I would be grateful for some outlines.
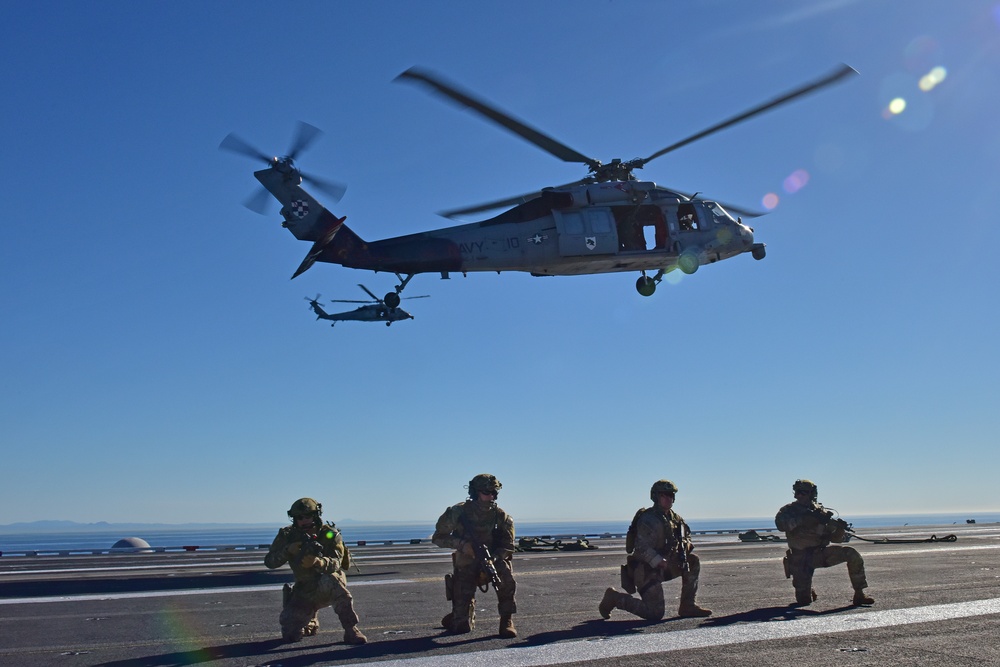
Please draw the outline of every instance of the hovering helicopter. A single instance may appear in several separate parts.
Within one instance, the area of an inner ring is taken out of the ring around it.
[[[844,64],[828,74],[644,157],[625,161],[614,159],[606,164],[578,152],[428,72],[413,67],[399,75],[396,80],[416,82],[489,119],[563,161],[584,163],[589,174],[574,182],[441,214],[451,218],[512,206],[487,220],[370,242],[365,241],[301,187],[303,181],[311,182],[338,200],[344,187],[301,174],[293,161],[320,133],[315,127],[301,122],[291,150],[284,157],[269,157],[231,133],[219,147],[266,161],[268,166],[253,175],[281,204],[282,225],[298,239],[312,242],[312,247],[292,277],[298,276],[319,260],[351,268],[393,272],[401,282],[381,300],[390,308],[398,307],[402,290],[416,274],[436,272],[446,279],[451,272],[522,271],[536,276],[577,275],[633,271],[641,273],[635,287],[642,296],[651,296],[665,274],[676,269],[692,275],[701,266],[749,252],[757,260],[765,258],[765,244],[754,241],[753,229],[741,220],[762,214],[635,179],[634,172],[655,159],[691,143],[857,74],[854,69]],[[260,206],[259,196],[247,204]]]
[[[334,323],[330,325],[334,327],[337,321],[384,322],[388,328],[394,322],[410,319],[414,319],[414,316],[401,308],[389,306],[363,285],[359,284],[360,288],[371,297],[371,300],[349,300],[333,299],[330,303],[358,303],[365,304],[352,311],[340,313],[326,313],[319,304],[320,294],[312,299],[305,297],[318,319],[330,320]],[[407,299],[428,298],[429,294],[420,296],[402,297]]]

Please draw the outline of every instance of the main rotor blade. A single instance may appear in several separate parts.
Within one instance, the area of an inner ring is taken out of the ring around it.
[[[518,196],[471,206],[459,209],[454,209],[440,212],[438,215],[447,218],[455,218],[470,214],[518,205],[527,202],[540,196],[541,191],[536,191]]]
[[[271,162],[272,158],[266,155],[239,137],[235,133],[231,133],[222,140],[219,146],[220,149],[227,150],[261,160],[265,162]]]
[[[463,215],[523,204],[535,199],[543,195],[544,191],[535,191],[522,195],[471,206],[460,209],[454,209],[437,213],[443,217],[450,218],[459,217]],[[545,190],[558,190],[583,184],[593,182],[592,177],[586,177],[573,182],[548,188]]]
[[[395,80],[407,79],[422,82],[446,97],[477,112],[562,160],[568,162],[578,162],[593,167],[600,166],[600,161],[587,157],[552,138],[505,113],[442,81],[433,74],[414,67],[397,76]]]
[[[291,159],[295,160],[299,153],[309,147],[317,138],[323,134],[322,130],[303,121],[298,121],[296,135],[288,154]]]
[[[370,291],[368,288],[361,284],[357,285],[375,300],[381,304],[382,300]]]
[[[430,298],[431,295],[415,295],[417,296],[401,297],[404,299],[411,299],[426,298]]]
[[[724,121],[661,150],[642,160],[642,166],[658,157],[750,118],[833,84],[849,76],[859,74],[855,69],[843,63],[839,68],[832,73],[815,81],[806,84],[774,99],[754,107],[743,113]]]
[[[707,198],[719,204],[729,212],[734,213],[742,217],[749,218],[754,218],[763,216],[767,214],[766,212],[757,211],[730,204],[726,202],[713,198]],[[691,194],[672,188],[668,188],[670,191],[683,196],[693,201],[706,198],[695,194]]]
[[[352,303],[369,304],[374,302],[367,300],[348,300],[334,299],[329,301],[332,303]]]

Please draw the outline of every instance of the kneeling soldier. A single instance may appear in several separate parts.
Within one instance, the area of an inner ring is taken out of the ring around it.
[[[707,617],[713,612],[697,605],[695,601],[700,571],[700,561],[693,551],[689,528],[681,516],[672,510],[677,488],[670,480],[660,480],[653,484],[649,494],[654,506],[639,510],[634,519],[626,541],[627,561],[622,567],[622,585],[630,593],[638,591],[640,599],[608,587],[599,606],[600,615],[607,620],[615,608],[624,610],[648,620],[661,620],[666,612],[662,583],[680,575],[682,584],[678,615],[682,617]]]
[[[315,635],[319,628],[317,613],[319,609],[332,605],[344,629],[344,641],[348,644],[364,644],[368,640],[358,628],[359,619],[353,608],[353,599],[347,588],[345,571],[350,565],[350,555],[338,529],[332,524],[325,524],[320,519],[323,505],[310,498],[300,498],[287,511],[294,524],[280,529],[263,561],[269,569],[277,568],[288,562],[296,579],[293,587],[285,583],[283,590],[283,608],[279,618],[283,639],[292,642],[300,641],[304,635]]]
[[[850,580],[854,589],[853,606],[873,605],[875,600],[864,593],[867,583],[863,559],[855,548],[831,545],[830,542],[841,542],[845,540],[847,525],[842,519],[833,519],[833,513],[817,502],[818,488],[811,480],[799,479],[792,486],[796,501],[781,507],[775,518],[776,528],[785,532],[789,546],[784,560],[786,575],[792,578],[797,605],[808,605],[818,598],[811,585],[814,570],[846,562]]]
[[[512,518],[495,503],[502,484],[493,475],[479,474],[468,483],[469,499],[447,509],[438,520],[432,540],[439,547],[453,549],[453,574],[446,577],[446,591],[452,603],[452,611],[442,619],[443,627],[454,634],[470,633],[475,626],[475,595],[477,587],[485,593],[491,581],[497,593],[500,619],[498,635],[503,638],[512,638],[517,636],[512,617],[516,610],[515,594],[516,584],[512,574],[512,556],[514,552],[514,526]]]

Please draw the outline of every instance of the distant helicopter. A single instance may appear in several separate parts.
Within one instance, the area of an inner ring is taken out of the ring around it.
[[[514,207],[484,221],[369,242],[365,241],[299,186],[305,179],[338,200],[344,186],[303,175],[293,161],[320,133],[315,127],[301,122],[291,150],[285,157],[269,157],[231,133],[219,147],[265,161],[268,166],[253,175],[281,204],[282,224],[297,238],[314,244],[292,277],[298,276],[318,261],[354,268],[395,273],[400,283],[381,300],[389,308],[398,307],[402,291],[415,274],[435,272],[448,279],[450,272],[497,271],[524,271],[536,276],[579,275],[629,271],[640,272],[635,288],[642,296],[651,296],[664,275],[676,268],[691,275],[701,266],[749,252],[757,260],[765,258],[765,244],[754,241],[753,230],[741,220],[761,214],[635,179],[633,171],[674,150],[857,74],[854,69],[844,64],[831,73],[675,143],[646,157],[625,161],[614,159],[608,164],[582,154],[427,72],[412,67],[396,79],[422,83],[453,101],[480,114],[562,160],[587,165],[588,176],[571,183],[444,213],[448,218],[510,206]],[[246,205],[259,210],[262,192]],[[652,248],[646,239],[646,228],[652,227]]]
[[[312,299],[305,297],[318,319],[330,320],[334,323],[330,325],[334,327],[337,321],[384,322],[388,327],[394,322],[409,319],[414,319],[414,316],[401,308],[387,306],[384,300],[379,298],[363,285],[357,285],[370,296],[373,300],[331,300],[330,303],[355,303],[368,304],[359,307],[352,311],[341,313],[326,313],[319,304],[320,294]],[[409,299],[426,298],[430,295],[418,295],[420,296],[403,297]]]

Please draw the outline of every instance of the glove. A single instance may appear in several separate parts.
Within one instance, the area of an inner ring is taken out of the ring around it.
[[[316,561],[316,567],[322,572],[326,574],[332,574],[342,570],[341,564],[337,558],[323,557],[318,557]]]
[[[311,539],[302,543],[303,555],[301,561],[302,568],[311,568],[315,566],[317,562],[317,559],[323,555],[323,549],[321,544],[314,540]]]

